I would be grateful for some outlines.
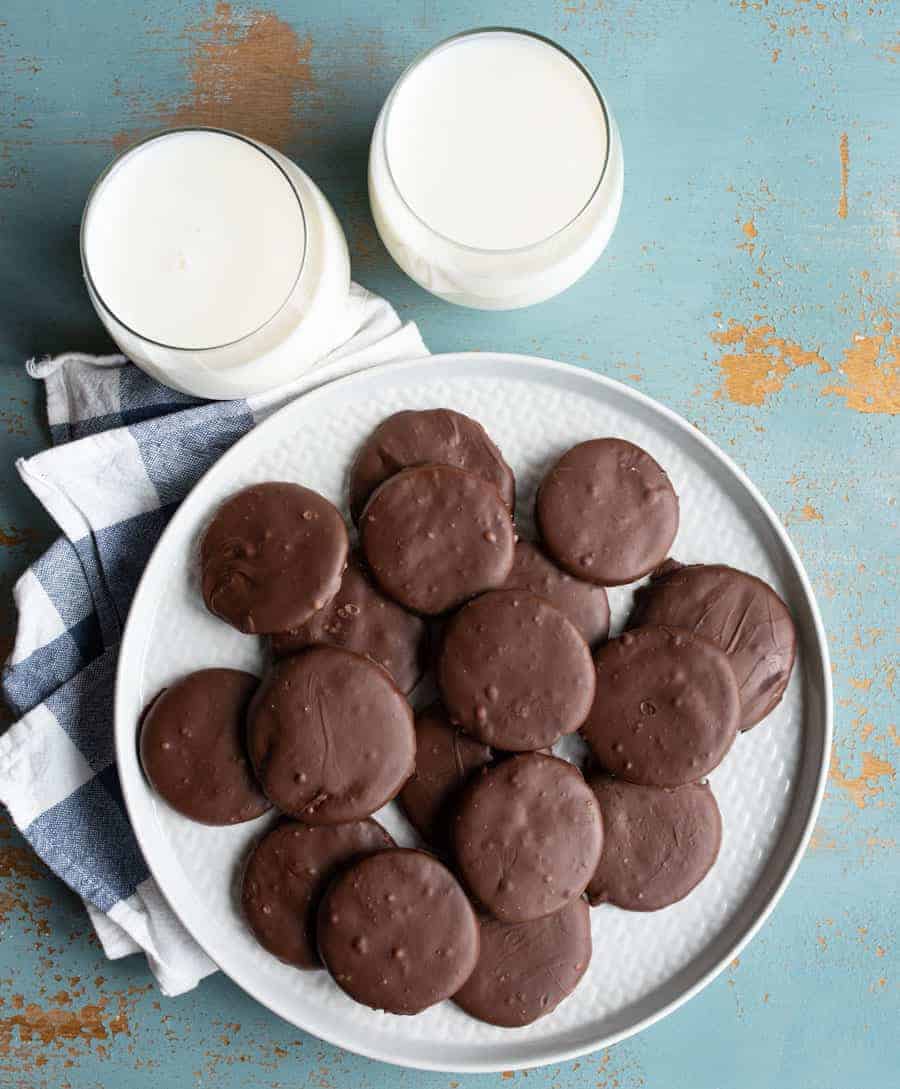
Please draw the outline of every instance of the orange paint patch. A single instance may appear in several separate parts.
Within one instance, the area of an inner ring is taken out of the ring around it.
[[[844,384],[832,384],[822,390],[822,396],[835,395],[844,398],[846,406],[861,413],[895,415],[900,414],[900,338],[893,336],[889,338],[885,335],[865,335],[856,333],[850,348],[845,349],[838,369],[845,380]],[[885,354],[882,360],[882,348]]]
[[[778,62],[780,56],[781,50],[777,49],[773,49],[771,58],[773,64]]]
[[[742,230],[745,236],[750,240],[754,239],[758,236],[758,232],[752,219],[751,219],[742,224]]]
[[[837,215],[842,219],[846,219],[848,214],[848,189],[850,162],[848,133],[844,132],[840,135],[839,150],[840,172],[840,190]]]
[[[0,850],[0,878],[7,878],[14,877],[35,880],[45,876],[46,872],[37,857],[30,849],[21,847],[5,847]]]
[[[0,547],[9,548],[15,548],[30,544],[34,541],[36,536],[33,530],[27,529],[20,529],[16,526],[10,525],[7,530],[0,527]]]
[[[803,520],[809,522],[816,521],[823,522],[823,514],[808,502],[801,508],[800,516]]]
[[[312,38],[300,39],[292,27],[272,13],[260,11],[235,11],[229,3],[219,2],[211,16],[185,29],[189,91],[179,102],[157,104],[142,113],[137,129],[117,134],[112,141],[117,148],[125,147],[154,128],[199,125],[227,128],[250,135],[275,146],[284,147],[310,125],[310,112],[299,108],[315,89],[310,63]]]
[[[871,688],[872,682],[872,678],[851,678],[848,679],[851,686],[860,691],[867,691]]]
[[[782,390],[786,377],[796,368],[815,365],[820,373],[828,373],[830,366],[817,350],[806,350],[796,343],[777,336],[773,325],[761,322],[751,327],[732,319],[725,330],[714,331],[710,335],[712,340],[721,347],[741,349],[724,352],[716,362],[724,375],[724,386],[715,396],[724,397],[737,404],[761,407],[769,396]]]
[[[836,842],[834,838],[829,839],[826,832],[822,826],[817,824],[811,836],[808,847],[809,852],[814,852],[822,850],[832,850],[836,849]]]
[[[107,1000],[103,999],[95,1004],[87,1004],[78,1009],[59,1008],[45,1009],[36,1003],[12,1002],[15,1009],[22,1011],[0,1019],[0,1055],[8,1055],[16,1034],[20,1044],[38,1043],[43,1046],[53,1044],[61,1047],[64,1041],[95,1041],[107,1039],[118,1031],[128,1032],[128,1025],[124,1007],[124,1000],[120,1000],[117,1014],[110,1018],[105,1012]]]
[[[847,776],[841,768],[837,756],[833,751],[829,775],[830,780],[845,793],[858,809],[863,809],[873,799],[883,794],[884,786],[878,782],[881,778],[896,778],[895,769],[889,762],[878,757],[872,752],[863,752],[860,773],[854,777]]]

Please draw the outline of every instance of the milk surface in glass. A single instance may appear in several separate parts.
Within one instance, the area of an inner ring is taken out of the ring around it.
[[[370,156],[370,195],[375,220],[385,244],[400,265],[424,287],[452,301],[488,308],[518,307],[554,295],[577,279],[599,257],[614,228],[622,198],[623,170],[621,145],[615,123],[590,77],[572,57],[547,40],[521,31],[489,30],[467,33],[442,43],[412,65],[393,90],[376,125]]]
[[[296,164],[258,142],[222,130],[188,129],[165,133],[138,144],[113,163],[97,183],[86,208],[82,228],[82,256],[88,288],[101,319],[124,353],[161,381],[191,393],[213,397],[240,396],[289,381],[340,341],[348,320],[349,260],[344,236],[325,197]]]

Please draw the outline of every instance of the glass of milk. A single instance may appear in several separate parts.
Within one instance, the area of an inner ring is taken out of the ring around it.
[[[114,160],[94,184],[80,226],[82,264],[90,297],[104,325],[123,353],[159,381],[187,393],[210,398],[242,397],[291,381],[352,334],[354,321],[349,295],[350,269],[346,240],[327,199],[306,174],[277,150],[225,129],[197,128],[169,130],[136,144]]]
[[[585,68],[557,44],[529,32],[499,27],[462,33],[439,44],[414,61],[394,87],[378,117],[370,148],[369,191],[374,219],[385,246],[404,271],[427,290],[451,302],[482,309],[512,309],[543,301],[570,286],[597,260],[610,239],[618,217],[623,193],[623,159],[620,135],[608,106]]]

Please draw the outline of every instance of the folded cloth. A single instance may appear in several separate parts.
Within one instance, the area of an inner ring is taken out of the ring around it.
[[[360,319],[352,336],[298,381],[243,401],[205,402],[157,384],[121,355],[99,357],[71,354],[28,364],[29,374],[44,381],[54,447],[16,464],[21,477],[54,518],[64,535],[20,577],[13,591],[19,618],[14,648],[2,676],[3,694],[18,720],[0,739],[0,797],[21,832],[49,867],[83,899],[105,953],[112,959],[143,950],[163,993],[171,996],[189,990],[216,967],[182,928],[151,877],[127,818],[117,775],[113,738],[113,691],[119,643],[132,596],[156,540],[183,496],[228,447],[274,410],[326,381],[381,363],[427,356],[416,326],[402,323],[387,302],[354,285],[351,302]]]

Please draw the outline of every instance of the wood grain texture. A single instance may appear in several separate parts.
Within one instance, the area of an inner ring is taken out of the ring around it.
[[[726,449],[760,486],[788,526],[816,587],[831,641],[837,709],[836,740],[825,806],[807,858],[769,925],[716,983],[665,1022],[615,1049],[529,1075],[459,1078],[402,1072],[352,1057],[278,1022],[219,976],[179,1001],[161,1000],[138,958],[110,964],[101,955],[80,905],[0,821],[0,1087],[16,1089],[209,1085],[227,1089],[285,1086],[451,1089],[508,1085],[664,1089],[754,1085],[815,1089],[882,1089],[896,1081],[898,837],[896,683],[898,413],[900,406],[895,301],[898,127],[896,7],[878,0],[462,0],[336,0],[326,5],[284,1],[4,0],[0,16],[0,432],[4,470],[0,524],[0,637],[8,647],[15,629],[9,594],[16,575],[52,538],[52,528],[14,476],[11,461],[46,445],[41,394],[21,369],[30,354],[109,347],[82,288],[76,230],[89,184],[118,147],[160,126],[197,122],[240,128],[272,142],[301,161],[332,199],[349,237],[356,279],[389,297],[435,351],[482,349],[528,352],[567,360],[626,381],[675,408]],[[462,311],[424,294],[391,263],[372,228],[365,187],[367,144],[377,111],[402,68],[423,48],[458,29],[493,23],[523,25],[555,38],[586,62],[612,103],[624,138],[627,188],[621,221],[607,254],[585,279],[555,301],[513,314]]]

